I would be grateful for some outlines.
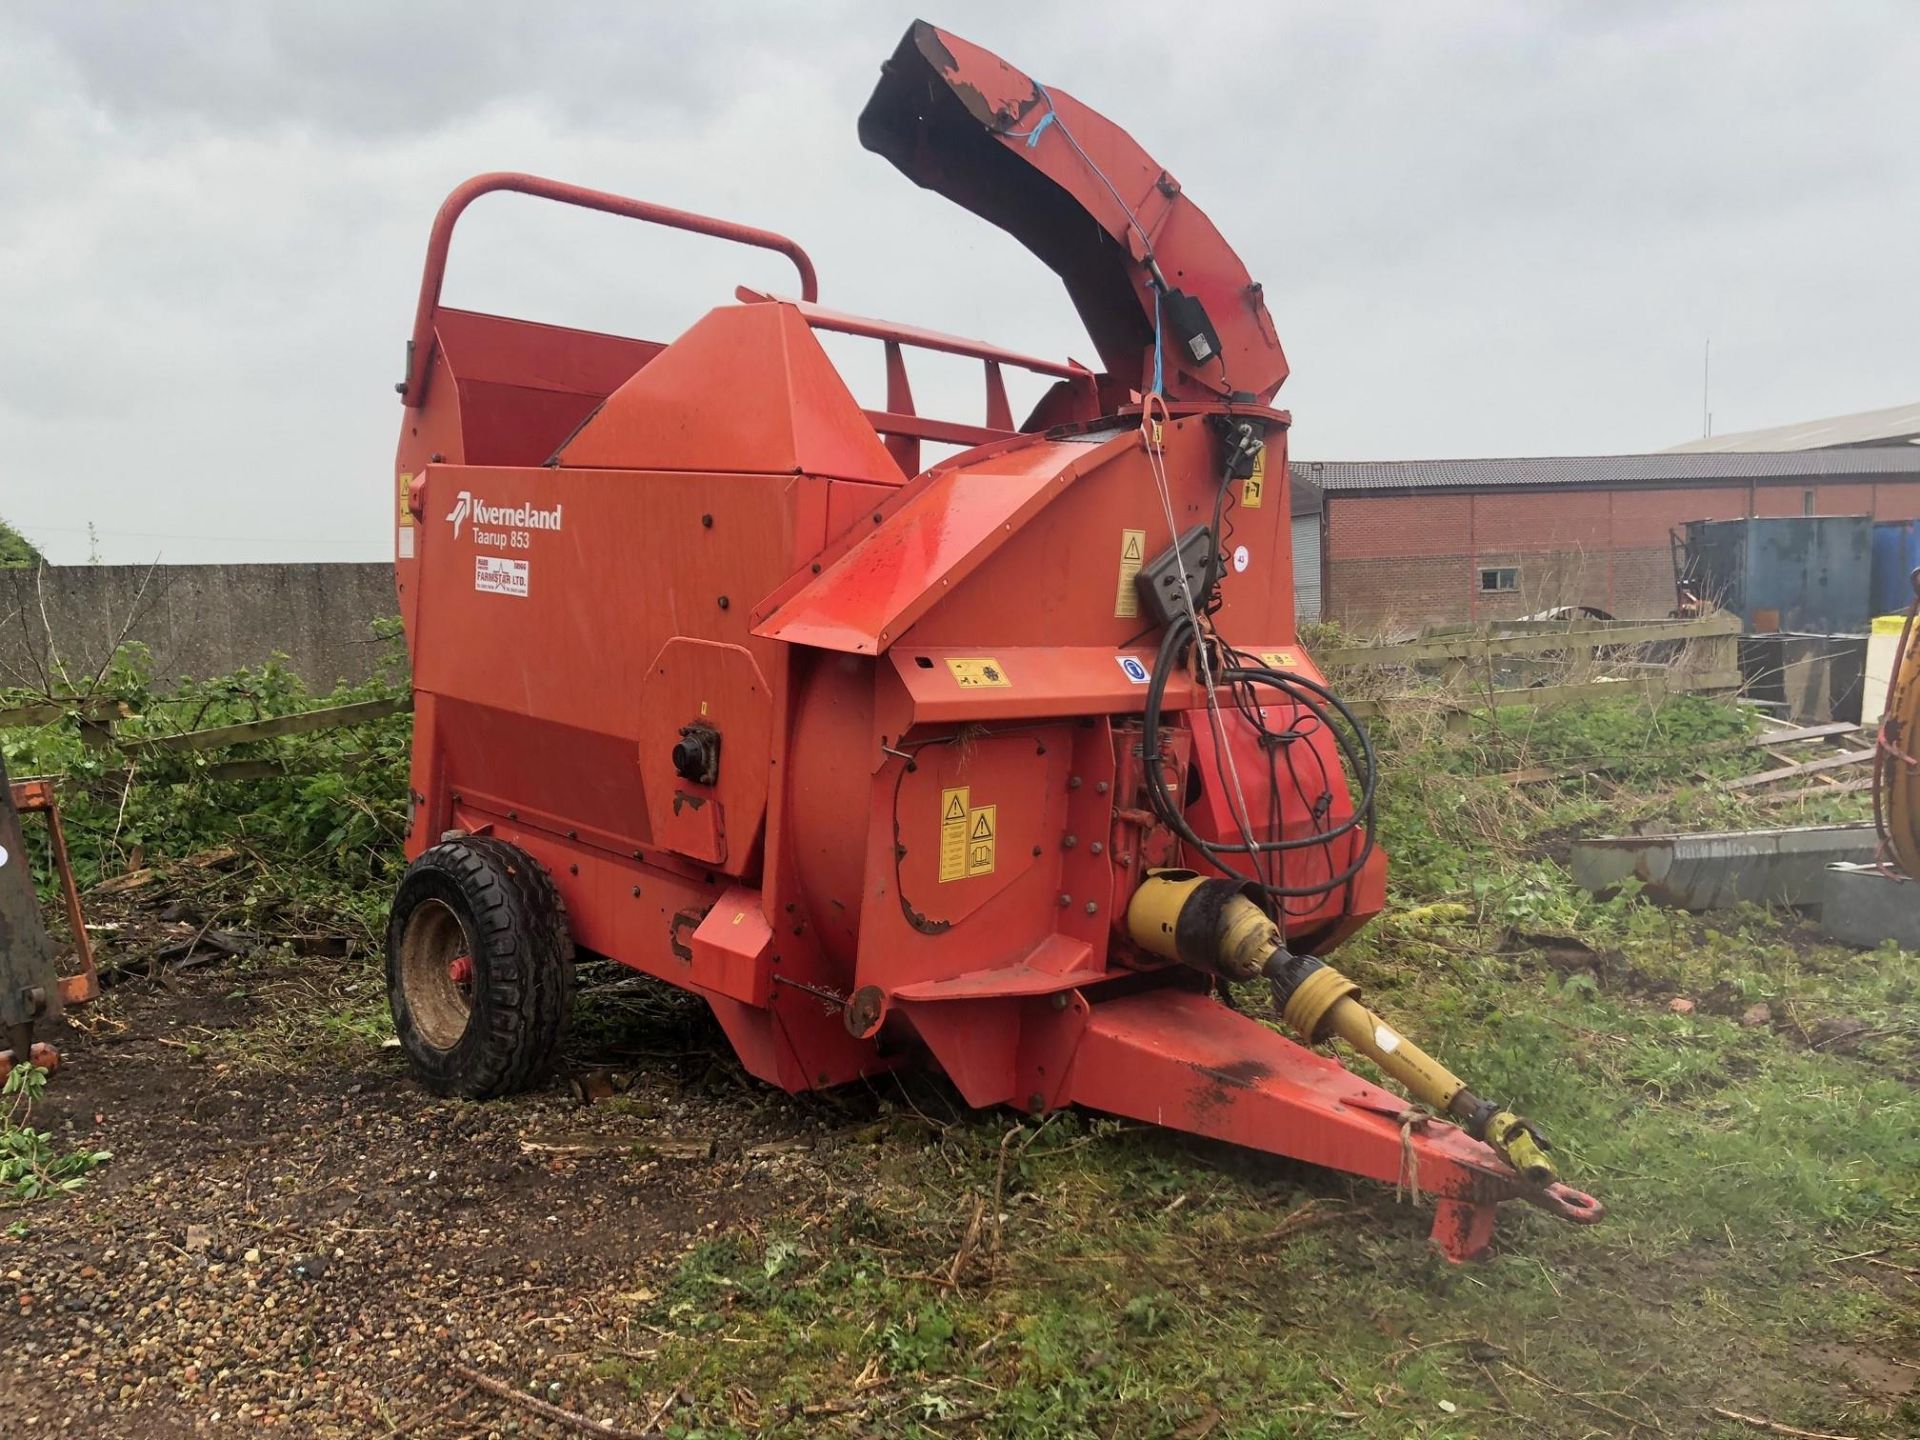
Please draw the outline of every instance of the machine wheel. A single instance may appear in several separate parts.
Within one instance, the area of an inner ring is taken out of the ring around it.
[[[406,869],[390,913],[387,940],[387,982],[395,1030],[415,1070],[434,1092],[478,1100],[520,1091],[541,1076],[555,1057],[572,1013],[575,983],[573,953],[562,900],[545,868],[519,848],[494,838],[469,838],[443,842],[424,852]]]

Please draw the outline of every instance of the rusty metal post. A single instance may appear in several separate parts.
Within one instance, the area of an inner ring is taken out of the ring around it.
[[[56,972],[54,945],[42,920],[12,786],[0,757],[0,1034],[5,1038],[10,1054],[2,1059],[25,1058],[33,1053],[32,1035],[37,1024],[62,1013],[63,999]],[[78,926],[80,946],[86,943],[84,926]]]

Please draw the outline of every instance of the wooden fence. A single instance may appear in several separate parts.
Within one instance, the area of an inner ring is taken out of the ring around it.
[[[412,697],[397,697],[355,702],[166,735],[119,738],[112,732],[115,722],[133,717],[130,703],[120,697],[92,697],[39,701],[0,710],[0,728],[41,726],[70,719],[78,725],[86,744],[115,750],[136,764],[143,757],[161,753],[207,751],[300,734],[311,734],[377,721],[412,709]],[[220,780],[254,779],[296,772],[286,762],[265,757],[222,761],[197,769],[193,778]],[[329,765],[350,767],[365,757],[351,754],[330,758]]]
[[[1390,670],[1406,672],[1408,686],[1428,690],[1460,711],[1516,705],[1544,707],[1625,694],[1732,693],[1741,687],[1737,647],[1743,624],[1736,615],[1717,613],[1689,620],[1508,622],[1391,645],[1336,647],[1315,652],[1314,658],[1327,673]],[[1362,699],[1350,705],[1362,717],[1380,713],[1389,699]]]
[[[1611,695],[1734,692],[1741,686],[1736,647],[1742,624],[1736,616],[1716,614],[1692,620],[1642,621],[1511,622],[1392,645],[1328,648],[1313,655],[1326,672],[1405,671],[1407,688],[1421,687],[1458,711],[1514,705],[1544,707]],[[89,744],[114,748],[133,761],[155,754],[202,751],[368,723],[411,709],[410,696],[369,700],[166,735],[118,738],[115,723],[131,717],[130,705],[122,698],[96,696],[35,702],[0,710],[0,729],[74,721]],[[281,761],[253,758],[218,762],[195,771],[199,779],[246,779],[287,772]],[[1349,704],[1363,718],[1380,713],[1392,699],[1362,698]],[[1506,684],[1517,673],[1551,677],[1555,683]],[[332,763],[352,763],[348,755]]]

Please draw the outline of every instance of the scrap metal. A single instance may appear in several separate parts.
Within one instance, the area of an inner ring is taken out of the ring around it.
[[[58,1066],[59,1054],[50,1044],[33,1038],[37,1028],[60,1017],[65,1007],[98,998],[99,984],[93,953],[68,852],[53,780],[42,777],[11,781],[0,756],[0,1041],[0,1082],[4,1080],[21,1057],[50,1070]],[[48,829],[48,848],[59,885],[78,966],[75,973],[62,977],[58,972],[59,951],[42,918],[20,817],[23,812],[44,814]]]

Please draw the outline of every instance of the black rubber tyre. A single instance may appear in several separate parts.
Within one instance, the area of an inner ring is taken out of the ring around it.
[[[403,1049],[422,1080],[437,1093],[482,1100],[521,1091],[543,1076],[558,1052],[571,1016],[575,986],[574,957],[562,899],[545,869],[518,847],[494,838],[462,838],[435,845],[410,864],[398,888],[387,931],[387,981],[393,1020]]]

